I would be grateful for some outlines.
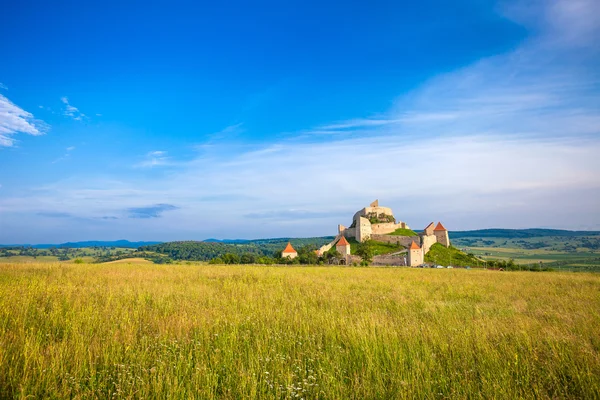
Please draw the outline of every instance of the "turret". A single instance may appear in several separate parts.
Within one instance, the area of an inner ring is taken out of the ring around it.
[[[340,240],[336,243],[336,251],[340,253],[342,256],[346,256],[351,254],[351,248],[350,244],[344,236],[342,236]]]
[[[450,246],[450,242],[449,238],[448,231],[442,224],[440,221],[435,228],[434,233],[436,237],[437,242],[445,246],[445,247],[449,247]]]
[[[423,264],[424,260],[424,256],[422,248],[415,242],[413,241],[410,246],[408,250],[408,265],[411,266],[417,266]]]
[[[297,257],[299,255],[298,254],[294,248],[292,246],[290,242],[289,241],[287,245],[285,248],[282,252],[282,258],[287,258],[292,259]]]

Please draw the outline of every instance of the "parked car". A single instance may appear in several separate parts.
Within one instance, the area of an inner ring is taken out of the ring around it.
[[[442,269],[446,267],[439,265],[435,267],[438,269]]]

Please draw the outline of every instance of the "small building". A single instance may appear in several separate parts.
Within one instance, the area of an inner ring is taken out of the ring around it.
[[[298,255],[297,251],[293,248],[290,242],[289,241],[287,245],[285,248],[282,252],[282,258],[286,258],[293,259],[297,257]]]
[[[440,221],[435,228],[434,233],[436,237],[436,241],[446,247],[450,247],[450,242],[449,238],[448,231],[442,224]]]
[[[350,244],[344,236],[342,236],[340,240],[336,243],[336,249],[341,255],[345,257],[351,254],[351,248]]]
[[[408,265],[411,266],[416,266],[420,265],[424,263],[424,255],[423,250],[418,244],[413,241],[410,246],[408,250]]]

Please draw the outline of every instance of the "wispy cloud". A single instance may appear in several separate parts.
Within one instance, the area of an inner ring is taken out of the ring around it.
[[[6,86],[2,83],[0,81],[0,89],[7,90],[8,90],[7,86]]]
[[[79,109],[70,104],[69,101],[68,97],[64,96],[65,97],[61,97],[61,101],[64,105],[65,107],[64,111],[64,115],[78,121],[80,121],[86,117],[86,115],[79,111]]]
[[[63,161],[69,158],[72,151],[73,151],[77,148],[74,146],[70,146],[65,149],[66,150],[65,154],[52,162],[52,164],[59,163],[57,162]]]
[[[70,218],[74,217],[71,214],[64,212],[42,211],[44,212],[39,212],[36,214],[43,217],[56,218]]]
[[[36,136],[45,134],[49,129],[49,125],[40,120],[36,120],[32,114],[24,110],[13,103],[9,99],[0,94],[0,147],[9,147],[15,145],[15,139],[13,136],[18,133],[23,133]]]
[[[167,211],[177,210],[179,207],[169,204],[157,204],[152,206],[140,207],[135,207],[127,209],[127,211],[129,218],[143,218],[141,219],[150,218],[157,218],[161,217],[164,212]]]
[[[172,165],[171,159],[167,155],[167,151],[152,151],[145,154],[144,160],[134,165],[134,167],[141,168],[150,168],[154,167]]]

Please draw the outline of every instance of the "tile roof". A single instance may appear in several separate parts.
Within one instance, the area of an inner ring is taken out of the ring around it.
[[[420,246],[415,243],[417,242],[412,241],[411,245],[410,246],[410,250],[420,250],[421,248]]]
[[[447,231],[447,229],[443,226],[441,222],[439,222],[435,228],[434,231]]]
[[[336,246],[344,246],[349,245],[349,243],[343,235],[340,240],[337,242]]]
[[[283,253],[297,253],[295,249],[292,246],[290,242],[288,242],[287,246],[285,248],[282,252]]]

